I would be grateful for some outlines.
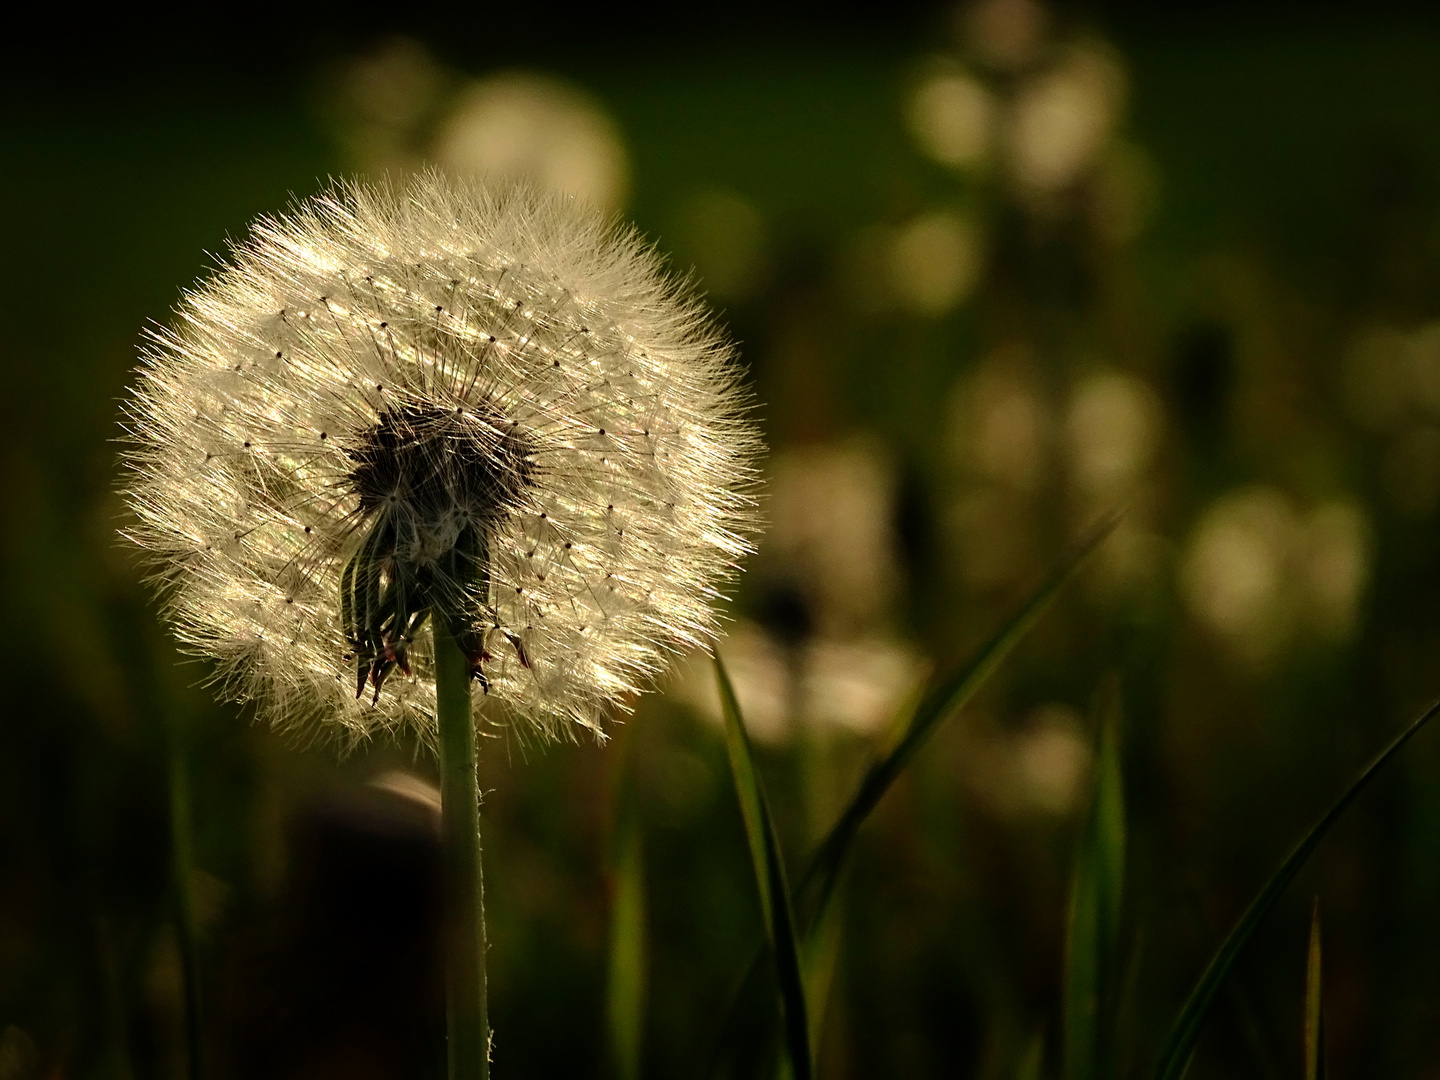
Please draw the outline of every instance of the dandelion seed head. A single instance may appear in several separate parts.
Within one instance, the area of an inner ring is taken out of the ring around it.
[[[283,217],[264,219],[216,275],[186,296],[171,327],[153,334],[128,411],[129,502],[138,520],[128,534],[148,552],[181,642],[219,660],[219,679],[278,726],[361,736],[409,727],[428,738],[435,709],[430,609],[456,612],[489,718],[522,734],[553,736],[590,728],[649,684],[675,653],[713,640],[716,601],[755,529],[753,462],[760,448],[724,342],[702,307],[664,274],[657,256],[632,233],[572,202],[518,186],[491,188],[428,174],[401,185],[340,185]]]

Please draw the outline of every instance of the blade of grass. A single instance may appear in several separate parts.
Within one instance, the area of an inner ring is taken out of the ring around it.
[[[1119,971],[1120,923],[1126,843],[1123,790],[1119,746],[1119,689],[1112,684],[1105,692],[1101,710],[1101,726],[1092,801],[1078,855],[1070,903],[1062,1013],[1063,1075],[1069,1080],[1093,1080],[1108,1073],[1106,1064],[1112,1050],[1110,1034],[1114,984]]]
[[[1113,1066],[1111,1077],[1120,1078],[1135,1075],[1138,1071],[1134,1064],[1135,1050],[1140,1029],[1139,985],[1146,944],[1146,927],[1142,924],[1134,929],[1128,950],[1124,971],[1118,983],[1114,1018],[1111,1062]]]
[[[1320,905],[1318,895],[1313,902],[1308,951],[1304,1027],[1305,1080],[1323,1080],[1325,1074],[1324,1057],[1324,1035],[1322,1006],[1322,950]]]
[[[1043,1080],[1044,1056],[1044,1035],[1042,1031],[1036,1033],[1017,1062],[1014,1075],[1017,1080]]]
[[[623,808],[617,819],[614,859],[615,891],[612,906],[609,945],[606,1016],[616,1077],[620,1080],[636,1080],[640,1077],[647,978],[646,906],[643,850],[639,824],[633,811]]]
[[[818,1060],[825,1017],[839,957],[843,926],[842,911],[844,905],[832,905],[804,940],[801,950],[801,958],[809,1023],[811,1061]]]
[[[1120,519],[1120,512],[1109,514],[1066,555],[1039,588],[969,662],[936,684],[923,698],[893,747],[867,769],[849,803],[819,846],[799,883],[796,906],[807,913],[806,927],[814,924],[827,906],[858,830],[890,787],[943,720],[967,703],[1034,625],[1085,560],[1113,530]],[[801,894],[810,897],[808,905],[799,904]]]
[[[813,1074],[803,976],[799,956],[798,933],[782,856],[763,788],[755,769],[751,748],[731,682],[718,653],[713,657],[724,717],[727,752],[752,859],[767,938],[774,956],[781,999],[787,1052],[794,1080],[809,1080]]]
[[[795,907],[806,915],[805,928],[814,927],[825,913],[854,838],[867,817],[937,726],[974,696],[1045,611],[1087,558],[1119,524],[1121,512],[1106,515],[1077,543],[1037,589],[968,662],[925,693],[906,698],[887,730],[887,752],[869,767],[844,810],[816,849],[794,894]],[[758,982],[762,956],[758,951],[733,991],[709,1053],[705,1076],[715,1072],[742,1003]]]
[[[907,696],[887,731],[887,752],[870,766],[849,803],[817,848],[794,894],[795,907],[807,916],[803,927],[807,932],[823,918],[851,845],[862,823],[938,724],[966,703],[976,693],[1041,616],[1083,562],[1111,533],[1123,515],[1118,511],[1106,516],[1074,546],[1036,590],[965,665],[957,669],[926,693]],[[757,951],[735,988],[709,1052],[705,1075],[714,1074],[738,1016],[739,1008],[758,981],[762,955]]]
[[[1284,1072],[1278,1065],[1272,1040],[1263,1021],[1261,1013],[1241,973],[1236,973],[1225,983],[1224,994],[1230,1007],[1232,1018],[1250,1056],[1249,1064],[1258,1080],[1282,1080]],[[1223,930],[1210,918],[1198,886],[1189,890],[1188,898],[1196,929],[1207,940],[1220,940]]]
[[[1329,830],[1372,778],[1394,755],[1440,711],[1440,701],[1429,708],[1384,748],[1296,845],[1256,896],[1209,963],[1181,1009],[1161,1054],[1154,1075],[1157,1080],[1179,1080],[1184,1074],[1196,1046],[1201,1028],[1211,1009],[1218,993],[1253,935]]]

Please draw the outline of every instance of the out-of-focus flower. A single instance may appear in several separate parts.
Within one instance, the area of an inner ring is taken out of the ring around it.
[[[951,399],[948,438],[958,464],[970,475],[1019,491],[1032,491],[1041,479],[1051,420],[1026,360],[1023,348],[1002,348],[957,383]]]
[[[1426,517],[1440,509],[1440,401],[1440,322],[1431,322],[1410,331],[1389,325],[1370,326],[1356,335],[1343,354],[1341,373],[1342,402],[1353,419],[1366,429],[1385,438],[1380,474],[1382,488],[1390,503],[1405,516]]]
[[[1391,439],[1381,462],[1381,479],[1384,491],[1392,504],[1406,516],[1421,518],[1431,515],[1440,507],[1440,427],[1429,424],[1419,424],[1406,429]]]
[[[1030,814],[1063,815],[1076,809],[1092,766],[1092,753],[1078,712],[1068,705],[1053,703],[1036,708],[1017,731],[1002,731],[983,724],[972,724],[965,734],[966,785],[990,808],[1006,817]]]
[[[1300,555],[1305,614],[1310,626],[1322,636],[1343,641],[1353,632],[1369,574],[1370,532],[1366,517],[1357,505],[1346,501],[1335,501],[1317,507],[1306,520]]]
[[[947,549],[953,553],[954,567],[966,588],[984,590],[1001,585],[1027,570],[1035,552],[1032,505],[1045,474],[1054,421],[1041,393],[1030,355],[1022,345],[1014,344],[998,349],[957,382],[950,398],[945,437],[955,475],[942,518]]]
[[[885,620],[899,586],[893,519],[895,492],[895,477],[875,447],[861,438],[846,443],[788,449],[773,456],[766,508],[770,531],[757,563],[764,573],[798,584],[819,631],[842,637],[869,630]]]
[[[1010,165],[1021,191],[1043,196],[1064,190],[1095,162],[1110,137],[1124,101],[1124,77],[1121,68],[1107,50],[1091,45],[1072,49],[1065,58],[1024,85],[1017,96],[1009,128]]]
[[[730,627],[717,649],[723,660],[749,733],[759,741],[774,744],[789,738],[796,708],[796,691],[784,651],[763,630],[751,623],[742,622]],[[719,722],[722,716],[720,699],[713,666],[707,654],[696,654],[678,674],[674,684],[676,693],[710,719]]]
[[[433,147],[434,162],[452,173],[499,179],[522,179],[549,189],[573,195],[604,211],[622,206],[629,189],[628,157],[619,129],[603,108],[581,89],[555,77],[527,72],[508,72],[482,79],[461,91],[438,132]]]
[[[1325,638],[1343,639],[1353,628],[1368,577],[1368,526],[1360,508],[1344,500],[1323,504],[1308,515],[1298,514],[1286,496],[1275,488],[1256,486],[1222,496],[1205,512],[1191,537],[1181,569],[1181,587],[1192,613],[1234,647],[1242,658],[1259,664],[1273,659],[1301,627]]]
[[[1293,609],[1287,585],[1289,562],[1299,525],[1286,497],[1274,488],[1256,487],[1227,495],[1214,503],[1202,517],[1192,537],[1182,570],[1182,588],[1189,606],[1201,620],[1255,659],[1268,659],[1290,632]]]
[[[922,664],[914,650],[889,631],[900,578],[894,531],[895,477],[879,447],[864,437],[789,449],[772,457],[765,509],[769,528],[754,562],[758,593],[753,608],[755,621],[741,620],[719,644],[748,725],[762,741],[782,742],[804,729],[818,733],[844,731],[870,736],[886,723],[922,675]],[[712,670],[703,658],[694,659],[678,686],[679,693],[711,717],[720,717]]]
[[[1163,434],[1163,415],[1159,400],[1145,381],[1127,373],[1101,370],[1077,379],[1065,410],[1063,433],[1065,462],[1072,487],[1073,509],[1079,527],[1085,527],[1100,514],[1124,506],[1128,512],[1086,568],[1085,582],[1097,596],[1138,600],[1143,590],[1159,586],[1169,552],[1148,521],[1148,475]]]
[[[691,259],[706,293],[722,300],[745,300],[763,283],[766,270],[767,242],[765,223],[753,203],[733,191],[708,189],[695,193],[684,201],[677,215],[675,244],[679,257]]]
[[[1092,374],[1078,382],[1069,404],[1065,422],[1067,456],[1077,487],[1090,498],[1111,501],[1128,494],[1152,460],[1161,434],[1160,406],[1151,389],[1139,379],[1116,371]]]
[[[859,233],[845,261],[846,279],[854,304],[871,314],[900,311],[926,318],[939,318],[949,313],[967,300],[982,277],[985,261],[983,239],[974,220],[953,211],[939,210],[921,214],[897,227],[873,226]]]
[[[1408,420],[1440,417],[1440,322],[1433,322],[1409,331],[1386,325],[1370,327],[1356,336],[1345,353],[1342,372],[1345,403],[1355,419],[1368,428],[1378,431],[1390,430]]]
[[[1362,332],[1350,343],[1343,360],[1343,400],[1353,418],[1371,430],[1382,431],[1395,426],[1404,416],[1413,402],[1412,368],[1409,362],[1409,335],[1393,327],[1377,326]]]
[[[921,315],[936,317],[946,314],[967,298],[979,279],[983,264],[981,241],[973,222],[951,211],[935,211],[920,216],[900,227],[895,233],[889,247],[889,270],[894,294],[901,305]]]
[[[1007,71],[1023,67],[1033,62],[1043,42],[1049,20],[1046,10],[1035,0],[982,0],[961,9],[961,32],[983,63]]]
[[[921,678],[925,669],[913,648],[897,640],[875,635],[842,641],[817,640],[809,646],[802,665],[802,718],[812,727],[824,725],[844,728],[860,735],[877,735],[894,716],[899,707]]]
[[[841,639],[818,637],[790,649],[752,623],[742,622],[733,627],[717,648],[725,663],[749,731],[759,741],[777,745],[795,738],[802,728],[814,734],[845,732],[868,738],[877,735],[892,718],[924,674],[924,666],[913,649],[894,638],[873,634]],[[712,666],[705,656],[696,656],[676,680],[676,693],[708,718],[718,723],[722,714]]]
[[[434,821],[438,827],[442,810],[441,790],[431,782],[411,772],[393,769],[380,773],[369,782],[369,786],[402,799],[433,817]]]
[[[1135,239],[1142,231],[1153,211],[1159,186],[1156,167],[1150,156],[1137,146],[1121,142],[1111,146],[1101,159],[1095,173],[1092,195],[1092,216],[1098,237],[1113,245],[1122,245]]]
[[[1082,572],[1082,580],[1091,594],[1098,599],[1120,599],[1131,605],[1131,613],[1143,613],[1149,600],[1154,598],[1167,579],[1166,574],[1173,559],[1172,544],[1153,530],[1140,507],[1126,506],[1128,510]],[[1096,512],[1088,507],[1080,522],[1088,526],[1095,520]]]
[[[1407,343],[1410,374],[1419,405],[1432,415],[1440,416],[1440,322],[1433,322],[1420,327],[1410,335]]]
[[[151,554],[181,640],[220,661],[220,678],[274,722],[358,735],[407,724],[428,736],[436,707],[431,626],[444,617],[468,655],[476,683],[509,716],[546,735],[597,725],[603,710],[644,686],[675,650],[712,639],[715,589],[748,546],[755,432],[746,419],[727,350],[702,308],[661,274],[656,256],[632,234],[568,200],[530,190],[457,184],[432,173],[398,187],[341,186],[283,218],[263,220],[227,266],[185,299],[173,330],[156,335],[130,408],[133,537]]]
[[[330,118],[346,156],[354,166],[371,172],[409,171],[420,166],[418,138],[435,109],[445,81],[440,68],[422,44],[403,36],[386,39],[370,50],[348,60],[331,73],[326,97]]]
[[[991,94],[978,79],[957,68],[942,66],[921,81],[911,95],[907,110],[908,126],[919,147],[935,161],[957,168],[972,167],[982,164],[991,154],[996,110]]]

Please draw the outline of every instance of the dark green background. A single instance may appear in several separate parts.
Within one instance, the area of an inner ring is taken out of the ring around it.
[[[754,201],[773,229],[778,270],[769,289],[727,311],[777,446],[805,435],[811,415],[771,360],[796,302],[819,312],[832,431],[866,429],[896,448],[907,470],[908,632],[942,665],[979,641],[1018,594],[966,599],[932,586],[939,396],[994,333],[987,297],[1092,335],[1100,301],[1031,287],[1066,250],[1011,237],[1016,275],[938,326],[859,325],[833,284],[835,260],[851,232],[943,197],[948,181],[910,149],[900,117],[908,72],[941,41],[941,13],[915,4],[880,16],[741,8],[714,18],[481,9],[439,26],[367,13],[262,15],[225,24],[68,25],[15,48],[0,113],[0,615],[8,645],[0,738],[0,1027],[16,1025],[46,1076],[178,1076],[165,767],[167,722],[188,733],[205,920],[205,985],[216,1076],[437,1076],[444,1019],[432,950],[434,848],[426,824],[362,784],[388,761],[412,764],[410,747],[376,747],[337,764],[328,749],[292,747],[194,686],[204,665],[181,665],[115,532],[118,412],[142,333],[255,217],[313,192],[345,166],[314,100],[322,66],[395,29],[418,35],[455,68],[477,73],[518,64],[567,74],[609,106],[633,153],[633,218],[667,251],[678,199],[697,187],[729,186]],[[1159,176],[1157,213],[1138,243],[1102,272],[1126,281],[1130,368],[1155,384],[1175,425],[1161,527],[1178,542],[1208,499],[1230,485],[1260,480],[1298,491],[1339,476],[1371,511],[1376,543],[1360,632],[1345,647],[1300,653],[1260,678],[1228,666],[1169,595],[1144,614],[1065,602],[992,689],[987,707],[1004,718],[1056,696],[1087,705],[1105,672],[1123,675],[1133,842],[1129,920],[1138,944],[1132,1066],[1149,1062],[1173,1012],[1215,942],[1294,837],[1384,738],[1440,689],[1440,522],[1396,516],[1379,494],[1377,446],[1346,420],[1334,373],[1347,336],[1377,320],[1413,326],[1440,316],[1440,24],[1412,10],[1291,5],[1257,16],[1235,4],[1163,19],[1136,6],[1062,12],[1062,24],[1095,27],[1116,46],[1131,76],[1129,137],[1151,154]],[[493,754],[483,763],[497,1077],[608,1074],[602,1025],[611,827],[619,806],[633,804],[645,828],[652,956],[646,1075],[691,1074],[760,925],[718,731],[655,696],[607,749],[585,745]],[[847,885],[847,938],[820,1071],[826,1076],[1006,1076],[1033,1031],[1056,1037],[1061,936],[1075,820],[1013,823],[986,813],[957,784],[959,743],[943,735],[876,814]],[[1309,894],[1319,891],[1327,914],[1330,1029],[1336,1075],[1423,1077],[1440,1069],[1440,743],[1429,735],[1359,805],[1271,922],[1211,1025],[1191,1076],[1295,1075]],[[1212,431],[1181,372],[1197,333],[1228,356]],[[1231,410],[1256,382],[1283,387],[1290,419],[1257,438]],[[796,760],[778,751],[763,760],[783,827],[798,845]],[[1217,273],[1263,282],[1243,305],[1218,302]],[[841,786],[864,756],[859,743],[835,750]],[[1256,339],[1279,340],[1283,371],[1266,369]]]

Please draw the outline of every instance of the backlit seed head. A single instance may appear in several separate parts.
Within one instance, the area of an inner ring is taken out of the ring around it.
[[[517,187],[491,189],[426,175],[401,186],[341,185],[284,217],[262,220],[226,266],[184,299],[173,327],[153,335],[127,415],[133,478],[126,493],[139,522],[127,533],[152,556],[170,617],[184,643],[219,660],[223,683],[279,726],[336,730],[355,736],[408,726],[429,737],[435,705],[430,619],[446,616],[471,658],[475,697],[489,696],[492,717],[547,736],[599,725],[607,706],[625,707],[676,652],[712,639],[718,590],[746,549],[755,524],[753,462],[760,449],[725,345],[702,308],[662,274],[657,256],[633,234],[569,201]]]

